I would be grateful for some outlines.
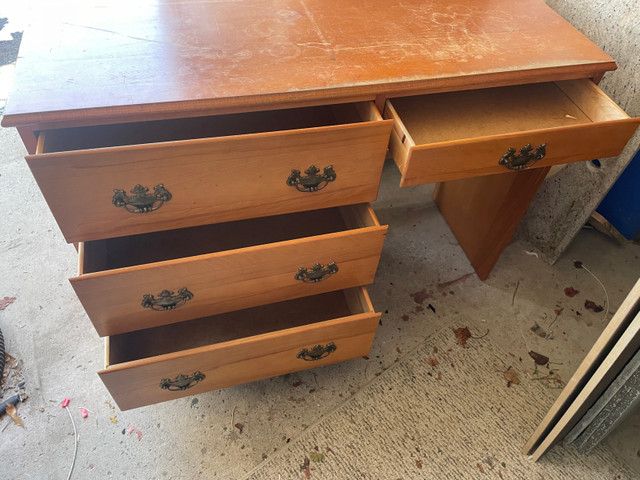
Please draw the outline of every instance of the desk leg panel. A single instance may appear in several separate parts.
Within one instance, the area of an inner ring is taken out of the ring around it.
[[[456,180],[439,183],[434,192],[435,202],[471,263],[480,279],[485,280],[489,275],[502,252],[509,243],[518,224],[547,174],[549,166],[516,172]]]

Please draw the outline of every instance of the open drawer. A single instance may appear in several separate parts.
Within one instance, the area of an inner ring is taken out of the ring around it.
[[[402,174],[401,186],[407,186],[501,173],[516,170],[615,156],[622,150],[640,122],[639,118],[630,118],[589,79],[493,88],[389,99],[383,117],[394,120],[389,150]]]
[[[153,327],[263,304],[373,283],[387,228],[380,225],[369,203],[232,222],[80,243],[79,252],[79,275],[70,281],[99,335],[104,336]]]
[[[371,201],[376,198],[392,121],[383,121],[373,102],[156,121],[39,131],[37,153],[26,159],[38,184],[67,241],[75,242],[114,237]]]
[[[369,352],[381,314],[375,313],[365,288],[360,287],[223,314],[182,323],[113,336],[106,339],[106,368],[98,373],[121,410],[125,410],[181,397],[363,356]]]

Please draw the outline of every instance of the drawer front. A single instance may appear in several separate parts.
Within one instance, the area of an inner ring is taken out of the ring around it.
[[[372,121],[363,123],[215,138],[42,154],[27,157],[27,161],[39,186],[67,241],[75,242],[106,238],[335,206],[374,201],[376,197],[392,122]],[[43,151],[48,132],[42,132],[39,141],[39,150]],[[312,165],[321,171],[316,174],[306,173]]]
[[[279,375],[368,355],[381,314],[370,312],[350,316],[286,330],[170,354],[110,366],[98,373],[121,410],[125,410]],[[314,351],[315,345],[321,345],[322,349]],[[182,383],[179,375],[184,375]]]
[[[394,106],[394,100],[388,101],[384,116],[394,120],[390,143],[390,152],[402,173],[401,187],[499,173],[616,156],[622,150],[640,122],[638,118],[630,118],[589,80],[558,82],[547,88],[537,86],[535,91],[544,96],[547,91],[553,94],[543,101],[536,115],[526,120],[527,111],[532,107],[525,102],[527,86],[512,96],[523,104],[516,120],[509,122],[509,105],[494,104],[495,98],[483,99],[483,91],[473,92],[473,96],[467,97],[460,93],[448,94],[436,102],[444,110],[444,99],[451,100],[451,112],[460,112],[464,107],[464,100],[474,103],[477,114],[476,120],[470,112],[467,125],[488,123],[465,130],[465,122],[461,120],[459,126],[453,113],[442,121],[450,126],[449,132],[433,131],[434,143],[422,143],[414,137],[429,138],[432,129],[429,117],[421,125],[415,121],[415,111],[407,111],[412,118],[411,125],[404,124],[403,116]],[[491,116],[484,117],[479,110],[489,111],[492,107],[497,111]],[[429,99],[423,99],[420,108],[429,110]],[[564,100],[554,107],[555,95]],[[529,152],[521,151],[527,144],[532,147]],[[492,132],[483,136],[474,136],[483,131]],[[520,130],[523,124],[533,128]],[[545,102],[549,104],[548,112],[544,110]]]
[[[374,279],[387,228],[379,225],[371,208],[363,204],[361,211],[371,226],[316,236],[156,263],[80,275],[69,279],[99,335],[104,336],[153,327],[235,310],[372,283]],[[80,250],[81,264],[84,253],[84,243]],[[170,291],[164,298],[159,294],[165,290]],[[311,269],[317,264],[322,266],[315,271]]]

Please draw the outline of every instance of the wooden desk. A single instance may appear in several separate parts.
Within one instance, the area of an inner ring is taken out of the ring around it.
[[[595,86],[606,71],[615,69],[614,61],[539,0],[370,1],[366,5],[335,1],[157,1],[128,4],[126,16],[117,7],[81,7],[26,32],[2,126],[17,127],[30,154],[27,160],[68,242],[80,242],[80,275],[71,281],[100,334],[112,336],[109,367],[100,374],[122,409],[312,366],[307,362],[280,358],[308,344],[297,356],[316,365],[363,355],[372,341],[377,319],[362,285],[372,281],[385,232],[367,203],[376,197],[386,146],[403,173],[402,186],[439,181],[435,200],[480,277],[486,279],[551,165],[617,154],[638,126]],[[339,305],[338,320],[291,320],[269,334],[257,325],[229,337],[209,330],[204,339],[224,338],[221,344],[182,342],[179,351],[161,348],[142,357],[131,356],[127,331],[149,332],[147,339],[178,335],[177,330],[201,333],[207,315],[223,315],[230,323],[239,310],[256,307],[273,311],[250,315],[280,316],[282,301],[326,305],[313,297],[343,288],[352,288],[332,303]],[[190,246],[234,232],[233,241],[272,229],[287,231],[282,237],[244,240],[235,248],[224,242],[213,251],[194,246],[185,252],[164,248],[188,237]],[[148,244],[163,253],[145,261],[116,259],[136,241],[142,257]],[[177,380],[159,396],[156,383],[138,386],[149,375]],[[144,311],[132,311],[141,291],[154,302]],[[322,258],[302,256],[321,235]],[[263,259],[274,258],[287,269],[268,270]],[[300,268],[305,290],[285,271]],[[195,293],[185,287],[189,278],[207,293]],[[315,225],[304,232],[287,228],[294,223]],[[339,332],[350,347],[327,341]],[[161,287],[156,277],[173,280],[173,286]],[[338,252],[350,252],[335,267]],[[320,220],[299,216],[306,211]],[[340,209],[328,214],[314,209]],[[235,358],[221,367],[221,358]],[[189,361],[180,363],[189,348]],[[212,384],[202,378],[216,375]]]

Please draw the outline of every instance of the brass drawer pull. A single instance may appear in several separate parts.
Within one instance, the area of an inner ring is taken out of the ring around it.
[[[514,148],[510,147],[504,155],[500,159],[498,163],[511,170],[521,170],[529,167],[546,156],[546,142],[536,147],[535,152],[531,144],[528,144],[521,148],[519,154],[515,154],[516,150]]]
[[[163,290],[156,299],[154,295],[148,294],[143,295],[143,299],[141,303],[142,307],[158,311],[166,311],[175,309],[183,305],[195,296],[185,287],[178,290],[178,293],[174,295],[173,291]]]
[[[304,172],[306,176],[302,176],[299,170],[292,169],[291,173],[286,182],[288,186],[295,187],[298,191],[305,192],[313,192],[325,188],[328,183],[333,182],[337,177],[332,165],[325,167],[323,173],[319,174],[320,170],[314,165],[312,165]]]
[[[309,269],[305,267],[300,267],[294,277],[294,279],[307,283],[316,283],[324,280],[339,271],[336,262],[331,262],[325,267],[318,262]]]
[[[331,342],[325,346],[321,345],[317,345],[309,350],[305,348],[300,351],[296,357],[306,361],[316,361],[325,358],[332,353],[336,351],[337,348],[333,342]]]
[[[179,374],[176,378],[172,380],[168,379],[162,379],[160,383],[160,388],[171,391],[182,391],[190,388],[194,386],[198,383],[206,378],[206,376],[198,370],[191,375]]]
[[[155,186],[152,194],[148,193],[149,189],[139,184],[137,184],[130,192],[131,196],[127,195],[124,190],[114,189],[114,193],[112,203],[117,207],[124,207],[129,213],[148,213],[158,209],[172,198],[172,194],[165,188],[163,184],[159,184]]]

